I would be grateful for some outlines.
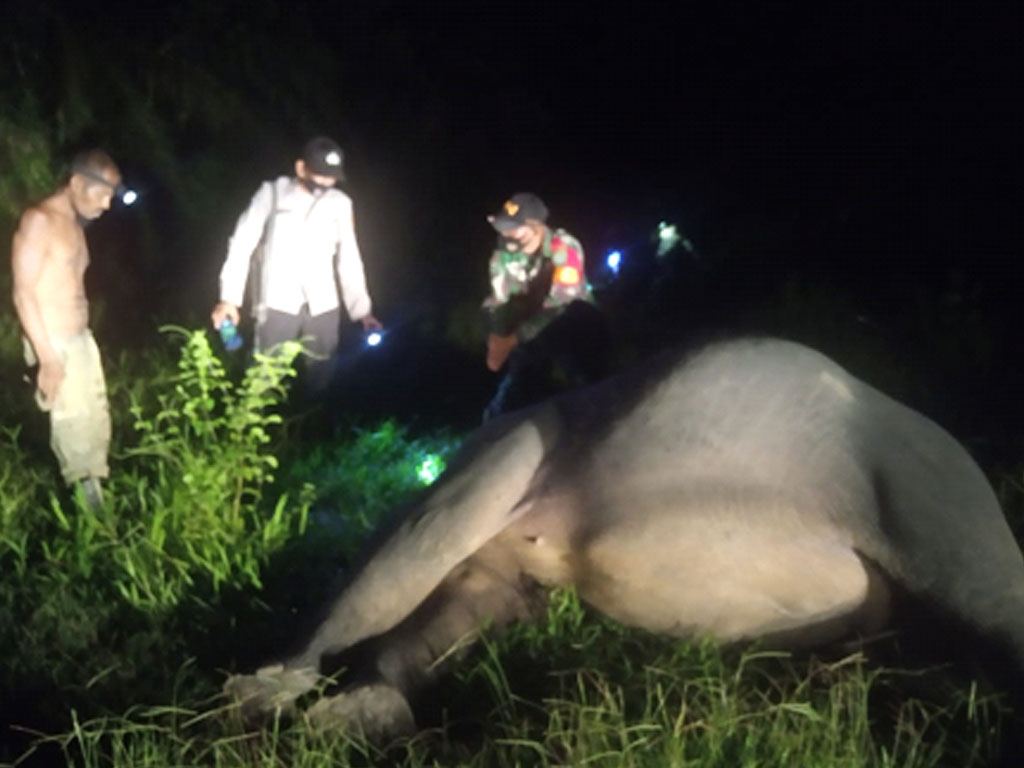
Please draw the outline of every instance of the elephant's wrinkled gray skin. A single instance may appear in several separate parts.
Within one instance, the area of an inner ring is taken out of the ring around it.
[[[664,358],[637,372],[490,422],[471,438],[436,486],[400,522],[336,599],[329,613],[300,654],[279,665],[229,679],[226,688],[251,713],[286,708],[318,681],[322,658],[368,640],[361,683],[310,708],[310,718],[328,724],[343,723],[379,739],[414,728],[408,697],[433,674],[435,661],[485,627],[530,618],[542,607],[543,586],[572,585],[589,605],[624,623],[679,637],[708,634],[724,641],[761,638],[783,647],[805,647],[877,630],[888,622],[893,593],[912,595],[1005,649],[1017,667],[1024,661],[1024,561],[987,480],[962,446],[930,420],[866,385],[823,356],[796,343],[753,339],[712,345],[688,357]]]

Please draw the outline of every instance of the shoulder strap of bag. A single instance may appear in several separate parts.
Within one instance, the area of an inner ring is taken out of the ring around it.
[[[270,181],[272,192],[272,204],[268,215],[265,221],[262,235],[253,258],[253,268],[257,274],[257,279],[253,282],[257,293],[252,302],[252,312],[258,328],[265,321],[266,315],[266,299],[268,283],[268,269],[266,268],[277,209],[277,190],[275,181]]]

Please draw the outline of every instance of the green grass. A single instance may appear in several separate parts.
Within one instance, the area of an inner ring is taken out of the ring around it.
[[[95,766],[678,766],[981,766],[989,763],[1006,719],[998,701],[938,670],[887,670],[856,654],[827,660],[661,639],[590,614],[570,591],[553,594],[546,623],[516,627],[473,648],[421,706],[424,729],[414,740],[376,748],[344,734],[315,732],[303,719],[248,731],[219,692],[227,670],[253,668],[293,637],[300,619],[323,602],[337,569],[345,567],[383,515],[424,487],[423,467],[441,468],[460,440],[447,432],[416,434],[392,421],[367,424],[354,420],[317,443],[290,442],[283,427],[293,351],[244,372],[225,369],[203,332],[177,331],[159,349],[111,369],[116,434],[108,505],[96,512],[58,490],[38,435],[8,427],[0,432],[0,640],[0,691],[19,706],[4,712],[0,742],[0,761]],[[1018,474],[998,484],[1008,511],[1019,517],[1023,493]],[[32,410],[9,392],[11,412],[28,418]]]
[[[982,765],[990,757],[1000,713],[994,701],[978,697],[972,689],[950,692],[943,702],[900,697],[879,717],[877,698],[899,693],[905,672],[871,668],[859,654],[832,662],[794,662],[789,655],[754,651],[726,652],[710,643],[674,643],[623,629],[584,614],[570,593],[560,593],[554,603],[570,606],[568,613],[541,627],[516,630],[509,637],[486,643],[441,696],[446,706],[438,727],[426,729],[410,741],[375,747],[342,733],[314,731],[306,722],[275,722],[262,730],[243,730],[233,707],[214,699],[187,706],[137,707],[123,716],[74,721],[73,728],[39,746],[57,748],[70,764],[78,766],[480,766],[722,766],[920,767]]]

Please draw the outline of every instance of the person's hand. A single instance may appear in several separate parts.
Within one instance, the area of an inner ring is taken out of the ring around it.
[[[239,308],[235,305],[226,301],[220,301],[214,308],[211,314],[211,318],[215,331],[219,329],[225,318],[230,318],[233,324],[237,327],[240,323],[240,317]]]
[[[504,335],[500,335],[492,333],[488,336],[487,347],[487,354],[486,363],[489,370],[496,372],[500,370],[504,365],[512,351],[518,345],[518,338],[516,334]]]
[[[383,325],[372,314],[362,317],[361,321],[364,333],[368,333],[372,331],[379,331],[383,330]]]
[[[65,377],[65,368],[59,360],[55,359],[44,363],[40,363],[37,380],[37,387],[41,397],[41,406],[46,409],[50,409],[55,401],[61,384]]]

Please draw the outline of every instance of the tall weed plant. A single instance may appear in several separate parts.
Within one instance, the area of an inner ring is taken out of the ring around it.
[[[312,494],[308,486],[266,502],[262,494],[278,467],[271,434],[282,418],[275,410],[284,400],[300,345],[286,345],[277,356],[259,355],[238,384],[231,380],[203,331],[177,331],[185,339],[175,373],[153,379],[145,397],[134,397],[131,408],[137,440],[115,464],[103,507],[93,509],[77,496],[68,501],[53,490],[41,493],[46,479],[12,471],[22,457],[15,429],[3,432],[0,453],[9,458],[0,471],[4,500],[0,517],[0,564],[6,572],[25,573],[31,566],[40,566],[50,579],[90,583],[99,591],[112,590],[135,607],[158,613],[176,606],[190,593],[201,596],[226,586],[260,585],[260,565],[290,537],[304,530]]]
[[[176,605],[198,577],[208,581],[215,591],[225,584],[260,586],[260,565],[293,535],[304,530],[312,491],[304,487],[294,500],[282,493],[268,510],[264,505],[263,489],[273,481],[278,462],[272,451],[272,429],[282,421],[276,410],[287,395],[287,381],[295,375],[294,362],[302,347],[297,342],[285,344],[276,355],[258,355],[237,385],[231,381],[223,364],[212,351],[206,332],[175,330],[185,339],[177,369],[150,407],[136,400],[130,408],[140,442],[126,452],[130,470],[120,474],[115,494],[120,539],[113,555],[120,565],[117,589],[132,605],[152,609]]]

